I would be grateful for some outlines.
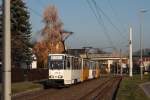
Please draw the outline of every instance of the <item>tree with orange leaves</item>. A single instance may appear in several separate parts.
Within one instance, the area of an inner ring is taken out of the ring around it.
[[[41,33],[42,39],[43,40],[41,40],[35,44],[34,49],[33,47],[33,51],[37,57],[38,63],[38,67],[45,67],[47,65],[48,55],[50,53],[61,53],[65,52],[65,47],[63,39],[63,37],[62,32],[61,34],[63,24],[59,18],[58,15],[56,7],[52,5],[53,6],[49,5],[45,10],[43,16],[43,21],[45,25],[45,26],[42,31]]]

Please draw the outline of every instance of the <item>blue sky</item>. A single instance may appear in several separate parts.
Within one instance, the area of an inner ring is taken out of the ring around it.
[[[112,25],[103,14],[103,13],[100,12],[102,19],[103,22],[107,29],[107,33],[110,37],[111,38],[110,40],[104,31],[104,30],[103,26],[97,23],[96,17],[95,17],[86,0],[23,0],[27,3],[27,7],[31,8],[29,9],[31,16],[31,20],[33,36],[37,35],[37,31],[41,30],[43,26],[42,19],[43,9],[44,11],[45,7],[51,4],[55,5],[58,9],[59,13],[61,19],[64,24],[64,29],[75,32],[74,33],[74,34],[67,39],[66,44],[69,48],[79,48],[87,46],[91,46],[97,48],[101,48],[105,50],[108,47],[112,47],[111,43],[119,49],[123,49],[123,51],[127,51],[129,49],[127,48],[129,33],[129,26],[133,26],[133,49],[134,51],[138,49],[139,49],[140,29],[139,9],[144,9],[148,10],[147,12],[143,14],[143,29],[144,43],[143,47],[146,48],[150,48],[149,40],[150,34],[150,19],[149,21],[150,15],[150,0],[94,0],[98,3],[97,4],[109,18],[111,21],[119,31],[115,29]]]

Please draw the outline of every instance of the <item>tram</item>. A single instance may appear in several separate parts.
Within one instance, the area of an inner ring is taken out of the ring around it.
[[[98,78],[98,75],[95,75],[100,71],[95,71],[100,69],[97,69],[96,64],[97,62],[89,60],[90,59],[84,59],[80,57],[73,56],[68,54],[49,54],[48,57],[48,67],[49,71],[48,80],[47,79],[44,85],[46,87],[51,85],[60,86],[68,86],[72,84],[76,84],[80,82],[85,82],[83,81],[91,79],[95,78]]]

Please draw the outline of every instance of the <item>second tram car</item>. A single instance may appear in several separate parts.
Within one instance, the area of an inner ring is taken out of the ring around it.
[[[89,77],[87,78],[91,79],[96,78],[96,62],[94,61],[90,61],[89,70]]]

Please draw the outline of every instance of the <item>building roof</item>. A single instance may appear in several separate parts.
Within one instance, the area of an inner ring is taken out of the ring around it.
[[[150,48],[146,48],[148,49],[144,49],[142,50],[143,56],[144,57],[150,57]],[[140,53],[141,55],[140,50],[139,50],[133,53],[133,57],[140,57]]]
[[[80,56],[78,55],[83,54],[86,52],[85,49],[68,49],[67,48],[66,53],[69,54]]]

